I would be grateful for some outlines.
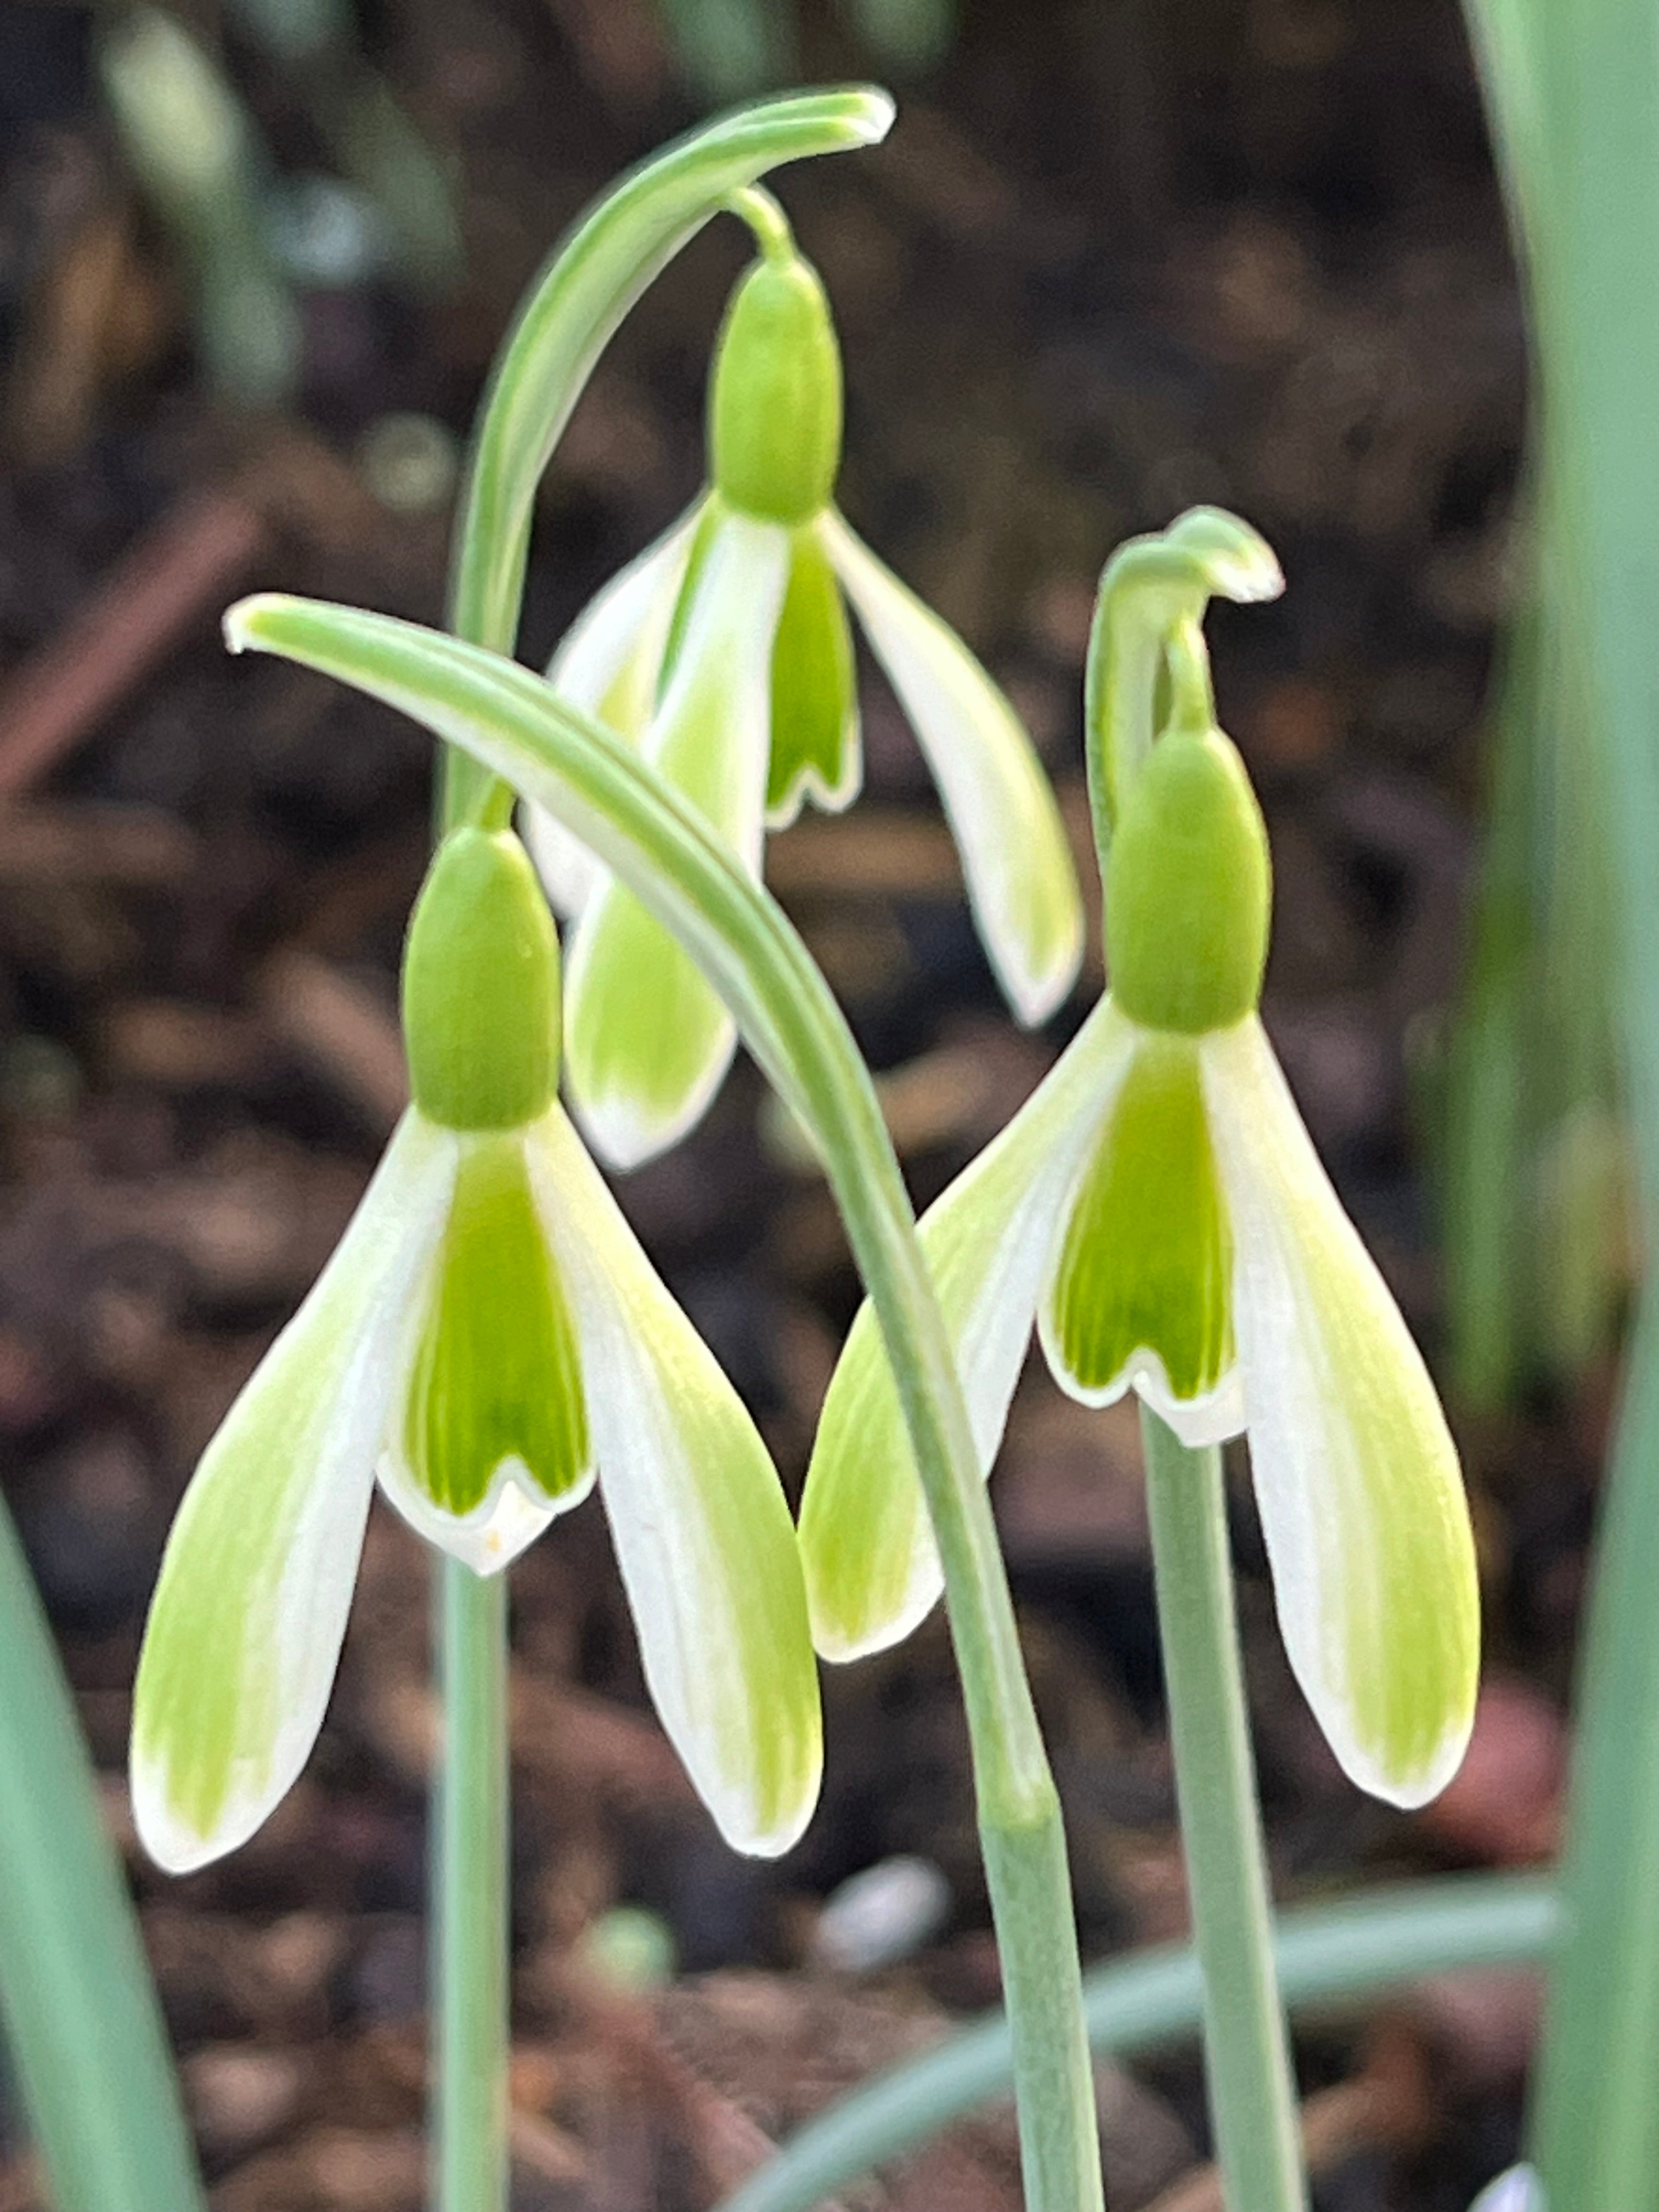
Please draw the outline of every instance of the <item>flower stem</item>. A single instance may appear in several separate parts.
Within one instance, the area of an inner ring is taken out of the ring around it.
[[[1456,1968],[1534,1964],[1552,1953],[1559,1917],[1554,1897],[1541,1878],[1462,1875],[1362,1891],[1338,1902],[1291,1909],[1275,1925],[1274,1948],[1285,1996],[1292,2005],[1342,2003]],[[874,2168],[904,2156],[980,2106],[1008,2093],[1012,2068],[1007,2023],[999,2011],[862,2082],[809,2119],[717,2209],[717,2212],[808,2212],[860,2181]],[[1195,1955],[1187,1944],[1140,1950],[1090,1970],[1084,1984],[1091,2044],[1097,2057],[1132,2058],[1184,2039],[1198,2026],[1203,1986]]]
[[[1284,2014],[1273,1962],[1271,1909],[1238,1644],[1219,1449],[1186,1447],[1156,1414],[1143,1407],[1141,1414],[1161,1644],[1194,1936],[1204,1982],[1203,2013],[1209,2106],[1225,2201],[1233,2212],[1306,2212],[1308,2199]]]
[[[775,164],[879,141],[892,121],[892,100],[876,88],[763,100],[692,132],[632,171],[585,212],[531,289],[499,356],[479,418],[453,541],[448,623],[458,637],[509,655],[516,641],[535,495],[544,468],[599,356],[638,297],[697,229]],[[447,1740],[434,1788],[435,1859],[432,1896],[436,2146],[433,2172],[434,2212],[498,2212],[508,2198],[507,2087],[510,2027],[507,1600],[504,1577],[483,1581],[447,1559],[440,1566],[434,1643]],[[510,783],[447,745],[440,761],[438,811],[441,832],[470,820],[491,830],[508,827],[517,798]],[[769,196],[752,191],[744,219],[766,221]]]
[[[1097,2212],[1103,2202],[1092,2081],[1060,1807],[1024,1674],[1008,1585],[952,1354],[895,1153],[867,1069],[821,973],[781,909],[710,834],[701,815],[608,729],[570,707],[525,669],[452,639],[368,612],[268,596],[234,610],[226,633],[233,647],[276,651],[395,704],[562,818],[683,942],[730,1004],[763,1072],[813,1132],[887,1351],[939,1547],[973,1754],[979,1819],[1012,2039],[1027,2212]]]
[[[445,1735],[434,1783],[433,1901],[435,1967],[432,2055],[436,2085],[432,2199],[435,2212],[504,2212],[509,2193],[507,2133],[509,2039],[508,1771],[507,1717],[507,1591],[504,1576],[482,1577],[454,1559],[441,1562],[437,1595],[438,1677]]]

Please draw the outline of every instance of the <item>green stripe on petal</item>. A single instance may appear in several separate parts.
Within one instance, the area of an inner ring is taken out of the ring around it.
[[[1204,1040],[1200,1048],[1213,1142],[1236,1243],[1234,1315],[1247,1400],[1252,1469],[1282,1632],[1292,1667],[1339,1760],[1358,1786],[1399,1806],[1419,1806],[1443,1789],[1461,1762],[1473,1722],[1479,1665],[1479,1591],[1474,1540],[1457,1457],[1434,1387],[1392,1297],[1329,1185],[1260,1024],[1253,1018]]]
[[[577,1342],[563,1286],[532,1197],[521,1138],[515,1134],[466,1142],[405,1395],[403,1429],[404,1463],[434,1505],[449,1516],[465,1517],[482,1504],[502,1462],[516,1459],[526,1481],[555,1503],[581,1485],[591,1460]]]
[[[1184,1036],[1144,1030],[1114,1109],[1073,1202],[1053,1287],[1042,1320],[1044,1348],[1061,1386],[1086,1403],[1109,1403],[1134,1382],[1188,1443],[1217,1441],[1241,1427],[1236,1391],[1218,1398],[1235,1362],[1231,1305],[1231,1240],[1211,1146],[1196,1044]]]
[[[672,617],[702,508],[700,502],[598,592],[568,631],[550,662],[547,678],[562,699],[601,720],[622,736],[637,744],[651,718]],[[555,910],[567,918],[579,913],[605,873],[587,851],[547,810],[530,804],[523,809],[524,833]]]
[[[413,1290],[423,1278],[447,1211],[458,1140],[412,1113],[404,1117],[345,1236],[313,1289],[243,1389],[203,1456],[173,1524],[149,1618],[135,1689],[131,1782],[138,1833],[150,1856],[172,1871],[185,1872],[234,1848],[258,1828],[291,1785],[310,1753],[331,1688],[356,1576],[377,1454],[413,1336]]]
[[[611,879],[586,907],[572,931],[566,1000],[567,1072],[572,1104],[597,1150],[615,1166],[631,1168],[671,1145],[698,1120],[722,1079],[736,1046],[736,1024],[688,955],[633,895]],[[770,664],[788,563],[788,534],[781,527],[725,514],[703,559],[672,676],[641,750],[703,815],[714,833],[757,876],[761,861],[769,726]]]
[[[854,649],[841,586],[814,527],[793,533],[790,574],[775,646],[772,672],[772,734],[767,799],[767,825],[776,830],[794,820],[806,795],[825,811],[841,811],[859,790],[862,771]]]
[[[710,1812],[734,1849],[776,1856],[798,1839],[817,1801],[823,1759],[819,1696],[796,1540],[787,1507],[766,1448],[731,1383],[653,1271],[574,1131],[556,1109],[526,1140],[531,1175],[574,1300],[604,1502],[637,1629],[646,1676],[663,1724]]]
[[[1054,796],[1031,743],[1009,702],[956,634],[899,582],[832,509],[817,524],[821,540],[911,723],[934,779],[961,857],[970,904],[992,966],[1014,1012],[1027,1025],[1044,1020],[1065,1000],[1077,977],[1083,950],[1083,913],[1071,850]]]
[[[982,1468],[988,1474],[999,1447],[1072,1190],[1094,1145],[1133,1051],[1136,1031],[1103,1000],[1027,1104],[923,1217],[920,1237],[950,1334]],[[867,1304],[858,1314],[826,1395],[804,1495],[799,1530],[816,1642],[824,1657],[847,1661],[898,1642],[926,1616],[943,1589],[939,1564],[891,1372]]]

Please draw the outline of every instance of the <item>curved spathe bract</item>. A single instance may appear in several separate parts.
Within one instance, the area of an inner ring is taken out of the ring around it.
[[[160,1864],[183,1872],[232,1850],[262,1824],[309,1756],[332,1685],[375,1477],[418,1531],[479,1572],[495,1572],[599,1479],[636,1622],[647,1675],[668,1733],[727,1839],[744,1851],[776,1854],[798,1838],[816,1800],[821,1758],[817,1689],[793,1528],[769,1458],[741,1401],[647,1261],[557,1106],[520,1131],[472,1136],[408,1112],[333,1261],[236,1401],[194,1476],[172,1532],[148,1626],[135,1696],[131,1787],[141,1839]],[[529,1443],[486,1464],[501,1392],[467,1386],[468,1364],[442,1358],[444,1269],[490,1261],[477,1247],[507,1223],[514,1238],[512,1267],[543,1269],[551,1316],[569,1316],[567,1419],[555,1425],[539,1406],[523,1431]],[[487,1440],[483,1460],[428,1450],[434,1420],[446,1437]],[[431,1467],[471,1464],[477,1474],[465,1492],[435,1486]],[[458,1237],[458,1211],[481,1188],[491,1210]]]

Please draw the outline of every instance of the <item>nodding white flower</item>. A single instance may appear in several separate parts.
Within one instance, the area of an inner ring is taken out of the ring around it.
[[[1433,1386],[1396,1306],[1326,1178],[1256,1014],[1271,894],[1265,834],[1242,762],[1218,730],[1175,727],[1153,746],[1128,793],[1109,859],[1107,924],[1112,988],[1024,1108],[923,1218],[921,1236],[951,1332],[979,1453],[989,1470],[1034,1323],[1060,1385],[1085,1403],[1107,1404],[1133,1388],[1190,1446],[1246,1434],[1281,1629],[1292,1668],[1342,1766],[1367,1791],[1407,1807],[1436,1795],[1460,1764],[1472,1723],[1480,1640],[1475,1556],[1457,1459]],[[829,1391],[804,1498],[800,1531],[816,1641],[825,1656],[848,1659],[896,1641],[929,1610],[941,1589],[939,1564],[889,1370],[867,1310],[859,1316]]]
[[[768,1453],[733,1389],[650,1266],[556,1100],[558,955],[551,920],[526,855],[511,835],[465,828],[445,842],[411,921],[403,992],[413,1101],[326,1269],[234,1404],[197,1468],[171,1533],[146,1632],[135,1693],[131,1775],[137,1829],[151,1856],[174,1872],[191,1869],[241,1844],[286,1794],[309,1755],[331,1692],[374,1481],[422,1535],[482,1575],[497,1571],[599,1480],[650,1688],[665,1726],[722,1832],[738,1850],[771,1855],[796,1840],[816,1801],[821,1761],[819,1700],[794,1529]]]
[[[849,599],[907,713],[935,779],[959,850],[976,925],[1003,989],[1022,1022],[1042,1021],[1068,994],[1081,961],[1082,914],[1074,868],[1052,790],[1012,706],[957,637],[865,548],[831,503],[841,447],[841,362],[818,277],[787,246],[775,246],[742,278],[728,310],[712,376],[709,411],[710,487],[681,522],[602,591],[572,629],[548,671],[556,690],[627,738],[699,807],[721,841],[758,877],[766,830],[793,821],[805,798],[839,811],[858,793],[862,772],[853,650],[843,598]],[[556,906],[572,918],[567,995],[567,1083],[576,1117],[602,1157],[618,1168],[634,1166],[677,1140],[703,1113],[726,1071],[737,1042],[732,1019],[674,939],[549,816],[528,809],[526,834]]]

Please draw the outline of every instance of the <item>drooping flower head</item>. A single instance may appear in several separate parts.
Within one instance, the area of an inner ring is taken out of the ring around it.
[[[1327,1181],[1256,1013],[1267,946],[1271,878],[1264,825],[1239,754],[1215,724],[1197,625],[1184,615],[1168,641],[1175,696],[1167,727],[1114,798],[1115,828],[1105,867],[1107,946],[1112,988],[1023,1110],[928,1212],[921,1231],[952,1336],[979,1451],[989,1471],[1034,1323],[1060,1385],[1084,1403],[1107,1404],[1133,1388],[1190,1446],[1246,1434],[1281,1629],[1295,1673],[1340,1760],[1361,1787],[1403,1806],[1436,1795],[1460,1764],[1472,1722],[1480,1641],[1475,1557],[1457,1458],[1433,1386],[1391,1296]],[[896,1641],[924,1615],[939,1594],[939,1569],[890,1374],[867,1310],[858,1317],[827,1397],[804,1501],[801,1533],[816,1639],[826,1656],[848,1658]]]
[[[716,350],[708,404],[709,487],[661,540],[602,591],[570,631],[548,672],[562,696],[610,723],[699,806],[716,835],[757,875],[766,830],[793,821],[805,799],[837,811],[857,794],[862,775],[854,653],[844,600],[849,598],[907,712],[938,785],[961,855],[975,921],[1000,983],[1022,1021],[1043,1020],[1071,989],[1081,957],[1081,908],[1066,836],[1050,787],[1012,707],[959,640],[858,540],[832,503],[841,453],[842,373],[823,288],[764,195],[743,194],[745,210],[761,225],[764,251],[736,287]],[[637,1165],[693,1126],[720,1085],[736,1045],[735,1024],[682,948],[548,816],[531,809],[527,833],[556,905],[572,918],[567,1007],[567,1085],[576,1116],[602,1156],[618,1167]]]
[[[465,827],[441,847],[412,919],[404,963],[404,1005],[412,1100],[343,1240],[306,1301],[252,1376],[204,1455],[174,1522],[147,1628],[135,1694],[131,1780],[140,1837],[159,1863],[181,1872],[234,1849],[266,1819],[307,1759],[331,1691],[374,1481],[421,1534],[482,1575],[497,1571],[599,1480],[650,1686],[665,1726],[724,1833],[740,1850],[774,1854],[796,1839],[815,1802],[821,1759],[817,1690],[794,1531],[769,1458],[741,1401],[647,1261],[557,1103],[559,975],[557,939],[528,857],[512,834]]]

